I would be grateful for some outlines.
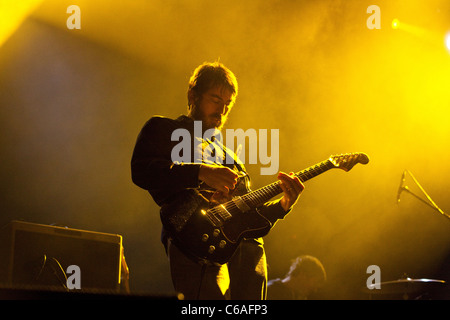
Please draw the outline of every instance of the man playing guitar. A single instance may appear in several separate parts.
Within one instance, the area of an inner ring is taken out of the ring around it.
[[[267,267],[262,238],[258,236],[244,236],[238,241],[223,239],[213,245],[205,245],[206,257],[197,257],[187,249],[190,241],[180,239],[177,235],[177,230],[185,233],[185,239],[189,239],[189,229],[185,226],[192,213],[192,201],[184,201],[190,197],[194,199],[207,199],[212,203],[220,203],[224,197],[228,200],[239,184],[239,176],[246,176],[245,169],[232,150],[226,150],[236,161],[232,163],[218,164],[194,159],[190,162],[179,163],[172,161],[171,153],[177,142],[172,140],[173,131],[180,128],[186,129],[191,133],[192,139],[201,139],[201,143],[191,142],[192,147],[204,147],[212,143],[194,135],[194,121],[201,121],[203,131],[215,128],[219,130],[223,127],[236,99],[238,90],[236,78],[232,72],[220,62],[202,64],[196,68],[189,82],[188,95],[188,113],[177,118],[153,117],[145,124],[138,137],[133,154],[131,164],[133,183],[148,191],[154,200],[161,208],[161,219],[163,223],[162,240],[168,255],[173,284],[176,291],[183,294],[185,299],[266,299]],[[278,175],[280,192],[284,193],[280,199],[266,202],[257,206],[256,211],[263,216],[269,228],[279,219],[283,218],[292,209],[304,188],[303,184],[297,175],[280,172]],[[218,263],[209,260],[207,256],[223,247],[230,248],[231,242],[236,245],[230,258]],[[209,241],[221,233],[221,222],[217,224],[212,220],[212,233],[203,233],[198,237],[200,243]],[[170,210],[163,210],[174,205],[185,213],[175,214]]]

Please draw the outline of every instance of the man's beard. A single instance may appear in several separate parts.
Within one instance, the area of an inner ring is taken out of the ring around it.
[[[207,116],[198,108],[194,105],[191,113],[191,117],[195,120],[199,120],[202,121],[202,127],[203,131],[215,128],[220,131],[223,127],[227,119],[227,116],[222,116],[222,114],[221,113],[217,113]]]

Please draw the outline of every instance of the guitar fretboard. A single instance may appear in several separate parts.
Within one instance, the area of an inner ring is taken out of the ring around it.
[[[280,180],[271,184],[253,191],[241,196],[241,199],[245,201],[250,207],[255,207],[266,202],[275,196],[283,192],[283,191],[280,185]],[[322,173],[335,167],[330,160],[326,160],[322,162],[294,174],[303,182],[304,182]]]

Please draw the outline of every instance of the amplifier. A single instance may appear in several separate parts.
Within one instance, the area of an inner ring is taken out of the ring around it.
[[[47,225],[18,221],[12,221],[0,230],[0,283],[9,286],[17,287],[26,286],[59,286],[67,288],[66,283],[77,273],[78,290],[91,289],[120,290],[121,263],[123,255],[122,236],[115,234],[111,234]]]

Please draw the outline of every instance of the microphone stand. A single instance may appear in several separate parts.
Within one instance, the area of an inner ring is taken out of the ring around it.
[[[445,217],[449,219],[450,219],[450,216],[437,206],[436,204],[426,192],[413,175],[409,170],[405,170],[413,179],[416,184],[425,195],[427,197],[428,201],[425,200],[414,193],[406,186],[402,186],[401,188],[402,192],[403,190],[407,192],[430,207],[434,210],[438,212]]]

